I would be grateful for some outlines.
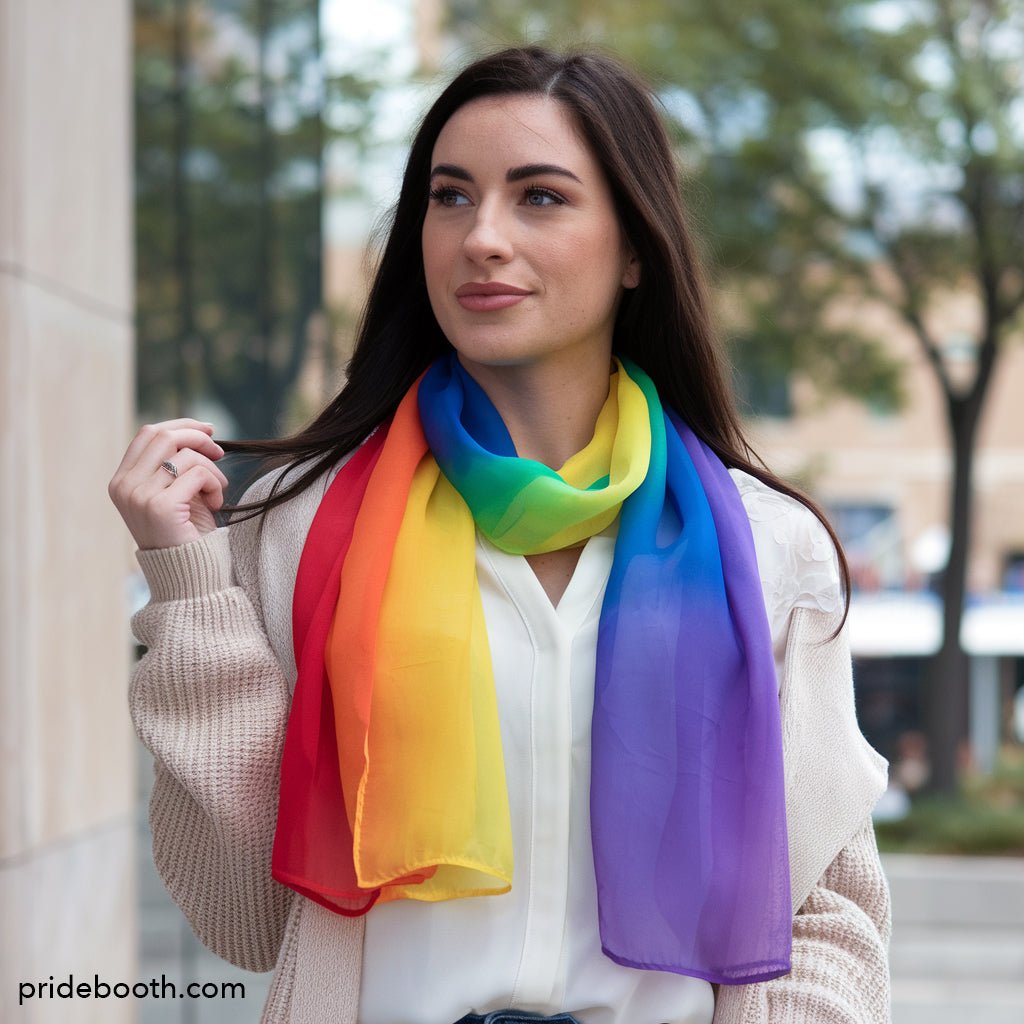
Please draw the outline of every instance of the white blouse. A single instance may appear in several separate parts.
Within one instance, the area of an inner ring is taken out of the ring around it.
[[[477,569],[493,662],[512,824],[514,871],[511,893],[443,902],[396,901],[376,907],[367,915],[359,1019],[362,1024],[451,1024],[469,1012],[484,1013],[506,1007],[546,1014],[570,1012],[585,1024],[711,1024],[715,1002],[709,983],[682,975],[622,967],[601,954],[589,819],[590,735],[599,615],[614,552],[614,527],[587,542],[567,589],[555,608],[524,558],[506,554],[478,536]],[[831,541],[819,522],[800,504],[738,471],[732,471],[751,522],[779,677],[791,610],[800,605],[831,610],[840,602],[839,578]]]

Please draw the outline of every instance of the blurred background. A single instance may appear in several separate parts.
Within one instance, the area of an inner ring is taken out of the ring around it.
[[[850,625],[861,728],[891,763],[891,784],[875,815],[894,898],[894,1020],[896,1024],[1024,1021],[1024,270],[1024,5],[1017,0],[633,0],[365,0],[0,0],[0,916],[0,1022],[256,1022],[269,978],[235,971],[202,950],[152,874],[145,811],[151,768],[128,723],[125,694],[134,648],[127,615],[146,600],[128,537],[104,489],[138,424],[184,414],[215,422],[219,437],[266,437],[297,428],[340,388],[374,254],[417,119],[450,76],[477,53],[524,40],[609,47],[653,83],[678,150],[681,187],[700,235],[752,440],[768,464],[805,488],[827,508],[845,544],[855,579]],[[19,983],[93,979],[245,982],[245,999],[18,999]]]

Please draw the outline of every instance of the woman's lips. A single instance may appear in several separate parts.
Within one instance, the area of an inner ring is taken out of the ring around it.
[[[469,283],[459,287],[455,292],[456,299],[463,308],[475,312],[485,312],[503,309],[517,304],[528,295],[529,291],[499,282],[489,282],[487,283]]]
[[[526,295],[514,293],[499,293],[495,294],[474,294],[457,296],[457,300],[462,307],[470,311],[483,312],[503,309],[515,305],[524,299]]]

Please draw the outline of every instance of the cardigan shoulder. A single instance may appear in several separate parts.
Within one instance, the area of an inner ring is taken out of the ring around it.
[[[838,621],[843,605],[841,578],[835,546],[825,527],[809,509],[794,498],[775,490],[751,475],[733,468],[729,473],[737,487],[750,523],[765,601],[774,638],[784,632],[784,624],[795,608],[803,607],[824,612]]]

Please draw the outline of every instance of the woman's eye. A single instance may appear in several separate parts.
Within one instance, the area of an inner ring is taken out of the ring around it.
[[[436,188],[432,188],[429,193],[430,200],[441,206],[450,207],[454,207],[464,205],[468,202],[468,198],[458,190],[450,186],[444,186]]]
[[[549,189],[537,187],[531,187],[526,190],[526,196],[525,201],[527,205],[538,207],[564,204],[565,200],[557,193]]]

